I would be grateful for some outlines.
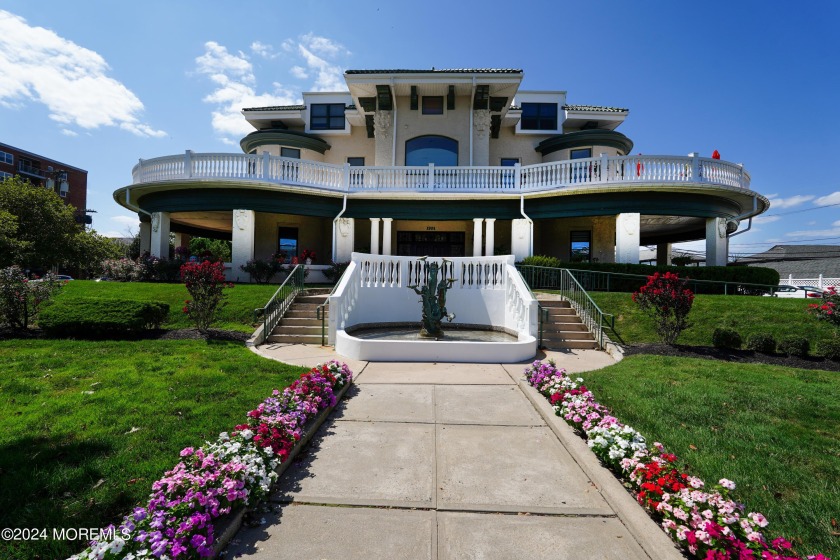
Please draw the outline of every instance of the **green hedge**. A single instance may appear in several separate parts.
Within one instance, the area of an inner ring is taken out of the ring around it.
[[[770,268],[738,266],[685,267],[677,266],[657,266],[621,263],[564,262],[554,257],[535,255],[517,263],[520,267],[527,266],[573,269],[576,278],[585,289],[599,291],[617,291],[634,292],[647,282],[646,277],[658,272],[669,272],[676,273],[682,278],[731,283],[725,290],[724,284],[714,284],[702,282],[689,282],[689,287],[696,293],[710,294],[739,293],[746,295],[754,295],[766,291],[757,286],[748,286],[752,284],[767,286],[777,286],[779,282],[779,273]],[[521,269],[525,278],[533,288],[556,288],[548,271],[534,270],[533,274],[526,269]],[[645,277],[620,276],[618,274],[639,275]],[[599,274],[610,272],[609,279],[607,274]]]
[[[169,313],[169,305],[163,302],[149,301],[144,302],[122,299],[90,298],[76,298],[69,301],[58,300],[40,314],[38,323],[43,330],[52,336],[73,336],[82,338],[118,336],[135,333],[148,329],[156,329],[165,321]]]

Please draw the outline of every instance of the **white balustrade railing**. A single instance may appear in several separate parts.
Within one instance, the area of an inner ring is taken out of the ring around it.
[[[405,191],[416,192],[470,192],[515,193],[585,186],[633,184],[704,184],[744,189],[750,189],[750,176],[741,165],[708,158],[675,156],[607,156],[511,167],[441,167],[433,166],[353,167],[272,156],[245,154],[201,154],[188,151],[183,155],[141,160],[132,170],[133,184],[191,179],[257,180],[280,184],[300,185],[325,190],[352,193]]]
[[[421,314],[420,298],[412,288],[427,286],[429,278],[429,264],[433,262],[442,263],[444,259],[432,257],[427,258],[390,256],[353,253],[351,263],[334,292],[329,298],[330,313],[329,341],[334,344],[336,332],[355,325],[394,322],[419,322]],[[447,295],[447,310],[456,313],[456,322],[504,327],[532,336],[537,336],[537,304],[513,263],[513,255],[486,257],[449,257],[438,276],[455,280]]]

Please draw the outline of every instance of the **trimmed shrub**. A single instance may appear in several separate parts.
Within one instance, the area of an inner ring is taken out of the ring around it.
[[[532,266],[554,268],[559,268],[564,267],[564,263],[559,259],[555,257],[542,255],[534,255],[524,258],[519,264],[526,266]],[[576,264],[580,263],[566,263],[566,265]]]
[[[779,341],[778,347],[778,351],[789,356],[804,357],[808,355],[810,348],[810,344],[807,338],[796,336],[788,336]]]
[[[712,338],[713,346],[717,348],[740,349],[743,341],[741,335],[735,330],[727,328],[717,328],[713,331]]]
[[[348,267],[350,263],[348,262],[336,262],[332,261],[330,267],[322,271],[324,275],[331,283],[337,283],[340,279]]]
[[[241,265],[240,269],[250,275],[253,282],[260,284],[264,284],[269,282],[273,276],[283,271],[282,263],[274,259],[268,260],[253,259],[248,261],[245,265]]]
[[[835,338],[819,341],[816,346],[816,353],[825,358],[834,361],[840,361],[840,337],[833,337]]]
[[[77,298],[66,303],[59,299],[54,304],[42,311],[38,324],[47,333],[54,336],[106,337],[136,333],[148,329],[159,328],[169,315],[169,305],[162,302],[141,302],[123,299],[89,298]]]
[[[773,354],[776,350],[776,340],[770,333],[751,333],[747,338],[746,345],[746,349],[766,354]]]

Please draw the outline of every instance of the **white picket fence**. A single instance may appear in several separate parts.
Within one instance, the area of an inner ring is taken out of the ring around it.
[[[840,278],[836,277],[825,277],[822,275],[816,278],[794,278],[790,274],[787,279],[780,279],[780,285],[803,286],[815,286],[819,288],[825,288],[831,286],[840,286]]]

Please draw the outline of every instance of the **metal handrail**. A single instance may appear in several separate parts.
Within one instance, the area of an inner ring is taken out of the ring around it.
[[[326,346],[327,337],[326,324],[326,316],[323,312],[323,309],[329,305],[329,297],[334,294],[340,282],[341,277],[339,277],[327,297],[324,303],[321,304],[316,307],[316,320],[321,320],[321,346]]]
[[[611,292],[611,278],[637,278],[642,281],[639,286],[645,284],[650,275],[579,269],[543,267],[517,264],[517,267],[529,284],[533,284],[540,288],[552,289],[557,280],[554,276],[558,270],[569,270],[581,284],[590,290]],[[765,291],[772,294],[779,289],[779,285],[773,285],[743,282],[696,279],[686,278],[687,285],[697,293],[701,292],[699,288],[703,286],[722,286],[724,295],[739,295],[746,289],[758,292]],[[658,271],[653,268],[651,274]]]
[[[290,306],[296,296],[305,289],[305,269],[303,265],[296,265],[287,277],[281,284],[265,306],[254,310],[254,323],[258,322],[258,317],[262,315],[263,323],[263,340],[265,340],[270,332],[274,329]]]
[[[569,269],[552,268],[546,267],[518,266],[519,270],[530,290],[535,283],[533,278],[538,268],[541,275],[541,286],[546,288],[545,284],[549,284],[551,289],[557,289],[560,293],[561,297],[570,302],[584,324],[595,339],[600,349],[604,349],[605,341],[604,327],[606,320],[609,328],[615,333],[615,318],[613,314],[604,313],[578,281]],[[542,343],[542,327],[543,315],[541,307],[540,320],[540,343]]]

